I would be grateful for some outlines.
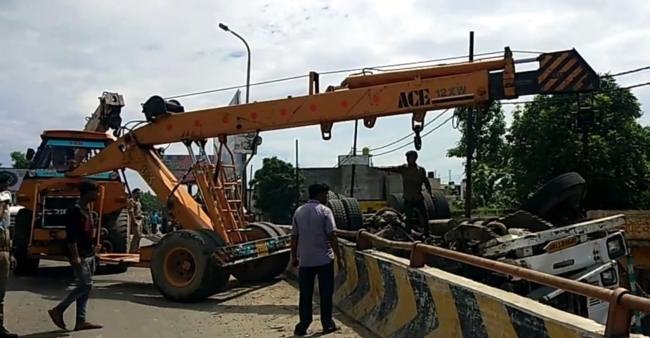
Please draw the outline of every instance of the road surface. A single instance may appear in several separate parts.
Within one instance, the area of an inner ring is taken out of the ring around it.
[[[94,276],[95,284],[88,307],[88,320],[103,324],[105,329],[85,332],[65,332],[57,329],[50,321],[46,311],[57,303],[66,294],[68,285],[72,280],[71,272],[65,264],[56,262],[41,262],[41,268],[37,275],[29,277],[11,277],[5,302],[6,327],[24,337],[40,338],[59,337],[154,337],[158,338],[185,337],[251,337],[255,338],[292,337],[297,317],[297,290],[282,279],[265,285],[243,285],[232,279],[229,290],[200,303],[186,304],[169,302],[163,298],[152,284],[148,269],[132,268],[125,274]],[[375,337],[341,314],[335,313],[336,321],[342,329],[326,336],[336,338]],[[319,336],[320,324],[316,314],[310,330],[311,336]],[[69,327],[74,326],[74,304],[66,313],[65,319]]]

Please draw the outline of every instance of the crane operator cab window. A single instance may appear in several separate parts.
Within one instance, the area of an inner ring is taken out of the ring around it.
[[[97,154],[106,147],[106,142],[99,140],[82,140],[60,139],[45,139],[41,145],[38,152],[32,161],[31,169],[28,175],[38,177],[63,177],[66,172],[85,162]],[[117,172],[110,172],[94,175],[88,178],[97,179],[119,179]]]

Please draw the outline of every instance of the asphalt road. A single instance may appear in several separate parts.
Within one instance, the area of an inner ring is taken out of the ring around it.
[[[293,327],[297,320],[297,291],[293,286],[282,280],[263,285],[245,285],[231,279],[229,290],[200,303],[186,304],[170,302],[164,299],[152,284],[148,268],[131,268],[127,273],[114,275],[99,275],[94,278],[95,283],[88,308],[88,320],[104,325],[104,329],[84,332],[67,332],[60,330],[51,323],[46,311],[57,303],[67,292],[67,288],[72,281],[71,271],[65,264],[56,262],[41,262],[41,268],[36,276],[24,277],[11,276],[5,303],[5,320],[7,328],[23,337],[41,338],[58,337],[154,337],[158,338],[175,337],[253,337],[257,338],[292,337]],[[341,314],[335,313],[336,321],[342,329],[326,336],[340,338],[375,337],[370,333]],[[73,304],[66,313],[65,318],[69,328],[73,326],[75,309]],[[319,336],[320,324],[316,314],[311,328],[312,336]],[[319,313],[316,307],[314,313]]]

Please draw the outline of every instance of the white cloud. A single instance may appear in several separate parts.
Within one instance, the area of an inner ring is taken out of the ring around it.
[[[4,122],[0,138],[0,162],[7,163],[9,152],[35,146],[43,129],[82,128],[84,116],[92,112],[102,91],[117,91],[126,97],[125,119],[142,119],[139,105],[152,95],[170,95],[240,84],[245,80],[245,53],[241,41],[217,28],[218,21],[224,22],[247,39],[252,48],[252,82],[318,71],[403,62],[466,54],[468,30],[475,30],[477,52],[498,51],[509,45],[515,50],[553,51],[575,47],[597,71],[618,71],[645,65],[650,51],[650,31],[647,27],[650,5],[645,1],[612,2],[587,0],[531,2],[513,1],[294,1],[248,1],[244,2],[178,1],[56,1],[3,1],[0,5],[0,27],[3,51],[0,55],[0,117]],[[262,156],[274,156],[293,161],[294,139],[300,139],[300,166],[334,166],[338,154],[348,153],[352,143],[352,121],[334,125],[332,141],[321,141],[318,126],[263,133],[264,142],[254,166],[259,168]],[[462,160],[445,158],[446,150],[457,141],[459,133],[448,125],[424,139],[421,161],[430,171],[439,171],[446,180],[450,169],[455,177],[462,172]],[[410,117],[393,117],[378,120],[376,127],[370,130],[360,127],[359,146],[377,147],[410,133]],[[307,94],[307,79],[301,79],[283,83],[250,88],[252,101]],[[232,95],[232,91],[180,99],[188,110],[225,105]],[[386,165],[402,162],[404,149],[375,159],[375,164]],[[650,81],[650,71],[621,78],[622,84]],[[340,83],[346,74],[323,76],[321,86]],[[644,106],[650,102],[650,90],[646,87],[635,91]],[[183,151],[182,147],[174,146],[169,151]]]

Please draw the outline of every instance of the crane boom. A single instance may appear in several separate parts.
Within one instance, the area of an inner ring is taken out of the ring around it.
[[[223,190],[226,183],[216,181],[220,168],[213,177],[215,166],[205,163],[196,167],[194,173],[208,210],[204,212],[184,189],[175,189],[176,179],[152,150],[154,145],[181,142],[189,145],[193,142],[204,143],[206,139],[218,137],[223,140],[229,135],[290,128],[320,124],[323,139],[330,139],[333,122],[363,119],[366,127],[372,127],[378,117],[411,113],[413,130],[420,132],[426,111],[466,106],[488,105],[491,100],[510,99],[523,95],[586,92],[598,89],[599,77],[575,50],[545,53],[534,59],[515,61],[509,48],[505,48],[503,58],[390,72],[372,75],[347,77],[340,85],[320,93],[317,73],[310,73],[310,95],[186,112],[177,101],[167,102],[155,95],[142,105],[149,123],[122,136],[98,154],[69,173],[70,176],[85,176],[126,167],[137,170],[158,196],[169,196],[174,205],[173,213],[183,227],[214,229],[231,242],[237,242],[236,221],[224,219],[223,211],[227,200],[224,194],[212,194],[215,183]],[[515,63],[538,62],[538,69],[515,73]],[[198,159],[205,158],[199,154]]]
[[[99,99],[99,105],[90,117],[87,117],[87,121],[83,131],[106,132],[110,129],[117,131],[120,128],[122,120],[120,115],[121,113],[121,109],[124,105],[124,101],[123,96],[117,93],[103,92]]]

